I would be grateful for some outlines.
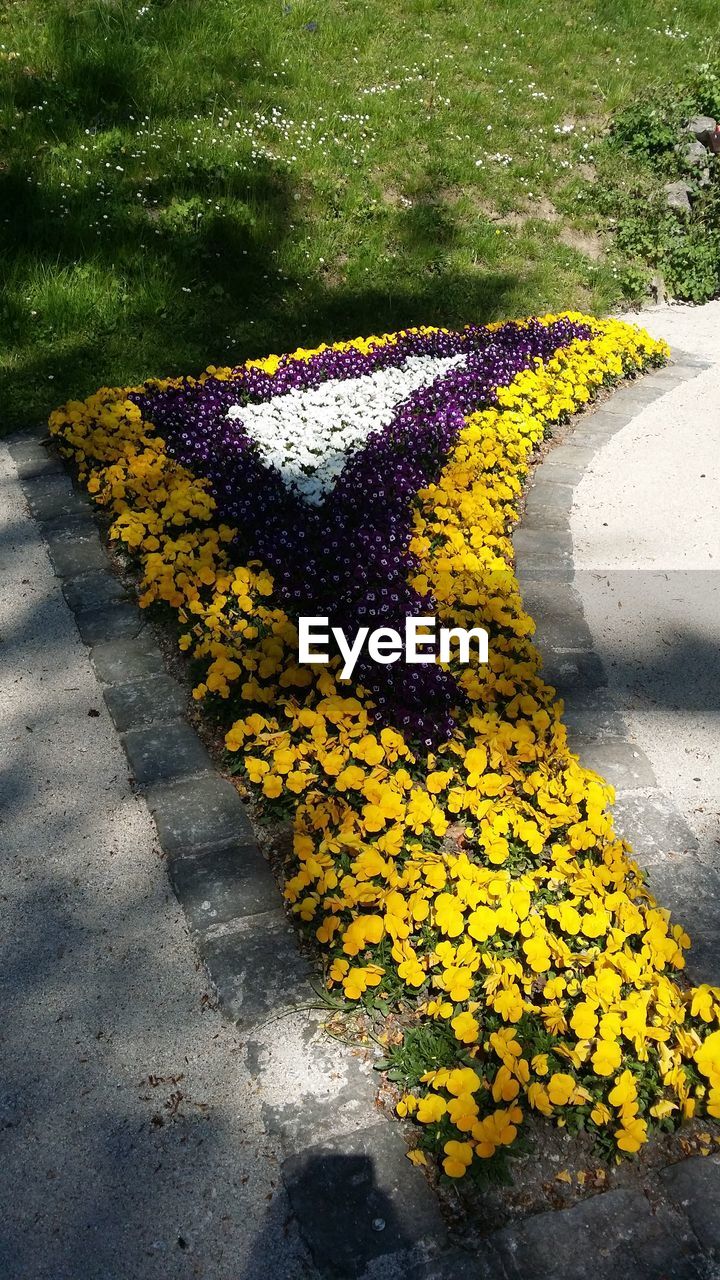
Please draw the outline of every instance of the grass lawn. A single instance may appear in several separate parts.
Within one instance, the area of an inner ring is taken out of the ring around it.
[[[323,0],[37,0],[6,0],[0,13],[0,202],[3,297],[0,306],[0,420],[3,428],[43,419],[53,405],[106,383],[123,384],[156,374],[197,371],[207,363],[234,363],[265,352],[422,322],[462,323],[560,307],[607,309],[618,297],[612,259],[598,258],[585,198],[593,164],[593,143],[611,112],[653,84],[676,84],[718,44],[720,9],[714,0],[545,0],[539,7],[514,0]]]

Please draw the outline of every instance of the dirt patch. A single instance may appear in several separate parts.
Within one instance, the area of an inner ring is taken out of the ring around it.
[[[559,239],[563,244],[593,261],[601,261],[604,257],[604,247],[603,242],[599,234],[592,232],[583,232],[571,226],[565,226],[560,230]]]
[[[551,223],[559,222],[562,216],[547,197],[543,197],[526,203],[522,209],[502,214],[486,201],[482,200],[473,200],[476,210],[493,223],[497,225],[521,229],[530,221],[537,221]]]

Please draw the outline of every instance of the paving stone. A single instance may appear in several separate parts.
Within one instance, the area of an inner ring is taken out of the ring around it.
[[[23,486],[28,503],[34,515],[39,519],[45,521],[55,520],[62,517],[86,514],[92,509],[90,500],[72,487],[69,477],[65,473],[48,476],[39,476],[27,479]]]
[[[590,463],[574,464],[571,460],[573,451],[562,446],[548,455],[539,466],[549,479],[558,484],[565,484],[576,488]],[[555,461],[555,452],[562,455]],[[588,453],[595,453],[588,449]],[[581,452],[578,448],[577,453]]]
[[[75,520],[71,518],[63,523],[54,523],[52,528],[47,527],[42,530],[54,570],[60,578],[73,578],[94,570],[108,569],[108,559],[99,539],[97,529],[92,520]]]
[[[653,372],[651,376],[652,385],[662,389],[662,395],[668,389],[683,383],[693,376],[697,376],[698,369],[678,364],[670,364]]]
[[[194,931],[203,932],[216,925],[225,924],[242,917],[266,912],[277,908],[280,901],[280,891],[268,863],[264,859],[257,842],[243,844],[235,843],[229,847],[168,859],[168,870],[176,894]]]
[[[691,981],[716,985],[720,984],[720,876],[700,862],[692,853],[682,856],[670,857],[653,863],[647,870],[648,888],[661,906],[670,910],[676,922],[683,925],[691,939],[691,947],[686,956],[686,972]]]
[[[522,519],[522,527],[566,530],[573,500],[574,489],[572,485],[553,482],[546,476],[542,467],[535,482],[528,491],[525,500],[525,509]]]
[[[19,476],[22,480],[36,477],[53,475],[66,473],[63,462],[51,448],[47,447],[37,438],[28,437],[9,441],[8,448]]]
[[[424,1176],[406,1160],[406,1144],[399,1125],[386,1123],[323,1143],[287,1160],[282,1168],[285,1185],[302,1234],[321,1273],[337,1277],[360,1278],[371,1261],[385,1256],[400,1255],[429,1241],[441,1245],[446,1236],[437,1203]],[[397,1266],[390,1274],[402,1274]]]
[[[659,788],[648,794],[623,793],[617,796],[614,808],[617,832],[632,844],[635,856],[642,866],[651,866],[669,856],[696,852],[698,847],[697,839],[668,797]]]
[[[45,541],[49,543],[71,541],[79,535],[90,537],[91,535],[98,536],[98,528],[91,511],[87,509],[59,515],[47,519],[37,518]]]
[[[605,445],[624,424],[630,421],[637,408],[630,410],[617,409],[613,411],[610,402],[601,406],[597,410],[580,421],[567,442],[573,447],[591,450],[594,453]]]
[[[127,594],[121,582],[107,567],[103,570],[92,571],[77,577],[65,579],[62,584],[62,591],[69,606],[74,612],[87,611],[103,606],[113,601],[127,598]]]
[[[576,749],[575,740],[602,741],[608,738],[624,738],[627,732],[625,724],[619,710],[607,690],[603,688],[594,689],[576,689],[565,699],[563,719],[567,729],[571,746]]]
[[[577,737],[573,747],[578,753],[584,766],[600,774],[615,787],[618,793],[656,786],[656,780],[651,764],[640,748],[623,739],[587,740]]]
[[[590,690],[607,686],[607,677],[599,657],[592,651],[563,652],[552,650],[543,656],[542,676],[544,680],[555,688],[559,696],[565,696],[577,690]]]
[[[209,970],[224,1012],[246,1032],[268,1019],[277,1017],[307,1001],[312,994],[308,982],[310,971],[308,962],[298,949],[294,927],[279,908],[218,927],[217,932],[198,935],[198,949]]]
[[[702,1247],[720,1260],[720,1155],[713,1155],[708,1157],[699,1156],[688,1158],[663,1170],[660,1176],[666,1193],[676,1206],[689,1220],[692,1228]]]
[[[689,370],[700,371],[712,367],[709,361],[704,357],[674,347],[672,350],[671,363],[671,367],[681,367]]]
[[[572,572],[572,542],[569,532],[551,531],[545,532],[541,530],[525,528],[521,525],[513,535],[515,558],[518,566],[525,572],[531,569],[550,570],[559,577],[562,570]]]
[[[280,1136],[285,1154],[296,1154],[325,1141],[376,1123],[384,1125],[388,1121],[374,1105],[379,1079],[360,1049],[355,1054],[327,1033],[324,1027],[329,1012],[304,1011],[283,1017],[281,1036],[274,1023],[259,1028],[246,1043],[247,1068],[261,1081],[263,1118],[268,1133]]]
[[[521,574],[519,578],[524,606],[537,625],[533,641],[543,652],[553,650],[590,650],[592,646],[592,637],[579,599],[568,582],[546,581],[536,577],[525,580]]]
[[[183,719],[178,719],[131,729],[121,736],[135,780],[142,785],[182,778],[212,770],[212,764],[209,755],[192,727]]]
[[[159,783],[149,789],[146,799],[156,823],[161,845],[166,854],[172,857],[207,849],[228,846],[234,843],[249,844],[254,840],[254,834],[244,806],[234,786],[228,781],[214,773],[176,783]]]
[[[544,460],[540,463],[541,471],[550,476],[555,482],[576,485],[580,480],[595,457],[596,450],[588,446],[570,442],[575,438],[576,432],[565,441],[553,447]],[[564,480],[560,472],[564,468],[569,474]]]
[[[655,385],[651,376],[620,387],[602,406],[603,412],[624,412],[627,408],[636,413],[656,400],[664,393],[664,389]]]
[[[148,628],[136,637],[99,643],[91,649],[91,658],[98,678],[105,684],[119,684],[142,679],[162,671],[163,667],[162,658],[151,632]]]
[[[569,1209],[545,1213],[493,1234],[489,1240],[497,1251],[509,1280],[589,1280],[659,1280],[700,1280],[706,1274],[699,1256],[697,1243],[688,1227],[663,1209],[653,1213],[647,1199],[638,1191],[616,1190],[594,1196]]]
[[[546,590],[551,591],[555,589],[568,590],[571,586],[574,575],[571,566],[569,572],[567,567],[559,566],[549,566],[542,568],[527,567],[527,565],[518,561],[516,565],[516,575],[523,598],[535,591],[539,594]]]
[[[147,625],[147,619],[138,608],[125,601],[108,603],[93,609],[75,612],[75,620],[81,637],[86,644],[93,645],[106,641],[137,636]]]
[[[499,1256],[490,1242],[484,1238],[475,1256],[463,1250],[455,1249],[438,1257],[412,1267],[408,1273],[408,1280],[509,1280]]]
[[[121,732],[155,721],[171,720],[182,714],[186,706],[186,695],[178,683],[166,675],[160,674],[146,679],[108,686],[104,690],[104,698],[116,728]]]
[[[675,919],[682,921],[682,914],[689,925],[689,933],[691,937],[691,946],[686,955],[686,966],[684,973],[689,982],[695,985],[709,984],[717,987],[720,983],[720,931],[716,926],[713,930],[711,919],[697,920],[694,915],[688,919],[687,906],[684,912],[675,911]]]

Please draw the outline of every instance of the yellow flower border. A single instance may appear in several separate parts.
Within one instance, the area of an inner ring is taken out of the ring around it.
[[[143,606],[161,601],[174,610],[184,630],[179,643],[203,669],[193,696],[253,705],[226,733],[227,751],[241,753],[245,776],[269,804],[293,811],[294,853],[285,898],[326,955],[326,980],[352,1002],[383,994],[402,1005],[406,1028],[434,1028],[449,1065],[428,1067],[397,1107],[423,1125],[424,1145],[440,1151],[446,1175],[456,1178],[513,1142],[527,1109],[604,1133],[621,1153],[638,1151],[652,1127],[701,1111],[720,1116],[720,1030],[720,991],[680,987],[672,975],[683,968],[688,936],[656,905],[611,818],[612,789],[570,752],[554,691],[544,681],[515,578],[510,540],[530,455],[552,425],[592,401],[598,389],[667,356],[667,348],[631,325],[570,314],[570,319],[591,325],[592,334],[520,374],[498,394],[499,406],[469,416],[438,482],[419,493],[411,547],[421,565],[412,585],[433,591],[445,624],[466,627],[483,622],[492,633],[489,667],[457,669],[455,678],[469,701],[450,742],[421,758],[395,729],[375,729],[361,689],[349,697],[332,670],[297,666],[295,627],[273,599],[273,576],[257,562],[235,566],[227,553],[235,531],[216,522],[208,486],[166,455],[163,444],[124,390],[106,389],[53,413],[50,426],[89,489],[114,516],[110,531],[141,558]],[[367,348],[394,335],[337,345]],[[274,373],[278,356],[254,365]]]

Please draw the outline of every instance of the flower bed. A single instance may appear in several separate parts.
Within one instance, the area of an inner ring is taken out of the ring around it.
[[[447,1176],[458,1177],[512,1146],[527,1109],[597,1132],[604,1148],[635,1153],[653,1129],[701,1111],[720,1116],[720,994],[677,983],[689,938],[653,900],[611,818],[612,789],[571,754],[554,692],[544,681],[515,579],[510,538],[530,455],[552,426],[591,401],[599,389],[666,357],[666,348],[630,325],[572,314],[450,332],[425,328],[351,342],[128,390],[107,389],[53,413],[50,426],[89,489],[113,515],[111,534],[137,553],[142,571],[142,603],[170,605],[182,625],[181,644],[201,671],[194,695],[227,722],[227,751],[270,811],[293,816],[293,853],[284,888],[289,907],[320,948],[327,985],[349,1000],[396,1013],[387,1066],[405,1089],[397,1110],[421,1124],[416,1161],[437,1150]],[[327,614],[335,625],[403,627],[405,617],[432,613],[447,627],[485,626],[491,638],[488,666],[359,664],[352,687],[337,680],[337,665],[307,667],[297,662],[297,616]]]

